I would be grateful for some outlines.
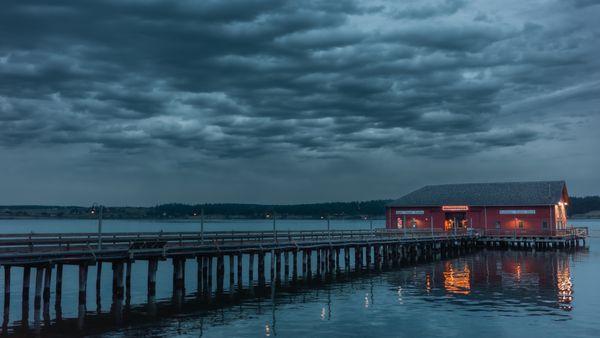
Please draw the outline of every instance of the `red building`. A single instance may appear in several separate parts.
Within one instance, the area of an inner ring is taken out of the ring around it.
[[[439,185],[427,186],[412,192],[386,205],[386,229],[441,229],[450,230],[471,228],[485,230],[489,233],[552,234],[567,227],[566,206],[570,202],[565,181],[546,181],[542,182],[519,182]]]

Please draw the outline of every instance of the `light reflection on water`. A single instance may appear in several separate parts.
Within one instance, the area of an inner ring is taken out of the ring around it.
[[[274,296],[267,290],[261,298],[231,299],[222,304],[214,303],[210,307],[200,306],[193,293],[195,288],[189,286],[186,301],[176,307],[167,297],[157,304],[157,316],[148,316],[145,305],[133,306],[129,311],[125,310],[123,319],[127,326],[114,326],[115,318],[108,312],[109,306],[99,317],[89,316],[85,333],[109,336],[198,336],[209,337],[232,336],[308,336],[460,336],[464,337],[549,335],[558,336],[597,337],[600,331],[597,320],[597,309],[600,304],[600,296],[592,279],[600,278],[598,249],[599,241],[593,237],[590,252],[565,253],[561,252],[490,251],[483,251],[464,257],[414,266],[378,273],[355,275],[346,280],[300,287],[296,290],[278,289]],[[75,323],[67,321],[60,330],[68,329],[74,330]],[[191,270],[188,276],[194,276]]]

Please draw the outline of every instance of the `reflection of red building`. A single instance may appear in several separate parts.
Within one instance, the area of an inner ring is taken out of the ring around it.
[[[546,182],[522,182],[442,185],[426,186],[408,194],[388,204],[386,208],[386,227],[390,229],[428,229],[432,228],[449,230],[467,228],[485,230],[489,233],[551,234],[566,227],[566,205],[570,202],[565,181],[548,181]]]

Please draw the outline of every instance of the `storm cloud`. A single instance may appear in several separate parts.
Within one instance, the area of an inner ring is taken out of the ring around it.
[[[417,1],[163,1],[111,0],[89,2],[62,0],[46,3],[4,0],[0,18],[0,155],[4,156],[2,181],[11,192],[1,198],[1,203],[83,203],[98,197],[116,203],[145,204],[168,200],[192,202],[210,201],[293,202],[328,199],[364,199],[396,196],[417,184],[453,181],[555,178],[572,180],[581,193],[600,192],[598,175],[565,170],[569,161],[595,167],[599,164],[592,154],[598,142],[600,82],[599,5],[598,1],[505,1],[497,3],[461,0]],[[519,164],[503,159],[508,153],[521,160]],[[316,183],[312,191],[304,187],[307,181]],[[369,177],[392,177],[391,181]]]

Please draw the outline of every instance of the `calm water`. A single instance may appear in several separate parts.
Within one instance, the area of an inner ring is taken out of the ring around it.
[[[84,331],[76,331],[77,289],[75,268],[65,266],[62,315],[64,320],[57,324],[53,304],[50,313],[50,330],[41,332],[56,334],[80,334],[115,337],[130,336],[203,336],[207,337],[238,336],[376,336],[459,336],[464,337],[543,336],[600,337],[600,289],[597,282],[600,277],[600,220],[570,221],[575,226],[589,226],[591,230],[590,250],[573,253],[548,252],[484,251],[463,257],[378,273],[354,275],[348,280],[302,287],[297,290],[279,289],[260,298],[249,298],[205,306],[195,300],[196,280],[195,263],[190,260],[186,267],[186,300],[184,304],[172,303],[171,264],[163,261],[159,266],[157,286],[158,316],[147,315],[146,296],[146,262],[133,263],[131,304],[119,325],[111,312],[111,272],[108,263],[104,267],[99,315],[96,302],[94,268],[89,273],[87,314]],[[0,232],[95,231],[95,223],[91,221],[22,220],[16,221],[1,220]],[[105,221],[105,231],[176,231],[195,230],[198,225],[190,222]],[[206,230],[256,229],[269,230],[273,224],[266,221],[223,221],[207,223]],[[21,319],[20,291],[21,269],[15,268],[12,275],[11,326],[19,327]],[[326,223],[318,221],[279,221],[278,229],[323,229]],[[356,221],[333,221],[332,228],[369,228],[369,223]],[[383,221],[375,221],[374,227],[383,227]],[[34,321],[30,313],[30,327]]]

